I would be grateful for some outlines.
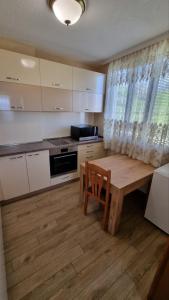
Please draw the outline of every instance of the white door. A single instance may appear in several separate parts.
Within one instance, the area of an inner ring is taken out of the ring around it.
[[[27,111],[40,111],[42,110],[41,103],[41,88],[40,86],[36,86],[21,84],[12,83],[4,82],[0,82],[0,110],[6,110]]]
[[[39,59],[34,57],[29,56],[13,52],[0,49],[0,81],[6,81],[11,82],[28,84],[35,85],[40,85],[40,80],[39,63]]]
[[[73,70],[73,90],[81,91],[85,91],[100,94],[104,94],[105,80],[105,75],[101,73],[95,72],[92,71],[74,67]]]
[[[0,158],[0,177],[3,196],[4,200],[16,197],[21,195],[26,194],[29,192],[29,188],[27,172],[25,154],[20,154],[22,155],[16,155]]]
[[[26,154],[26,158],[28,174],[29,181],[30,191],[31,192],[45,188],[49,186],[50,184],[50,174],[49,155],[49,151],[47,150],[44,151],[34,152]]]
[[[72,90],[72,67],[70,66],[54,62],[42,59],[40,59],[40,66],[41,84],[42,86],[51,87],[59,89],[65,89]]]
[[[43,111],[56,111],[60,112],[65,111],[67,112],[72,111],[72,91],[68,90],[56,89],[46,87],[42,87],[42,107]]]

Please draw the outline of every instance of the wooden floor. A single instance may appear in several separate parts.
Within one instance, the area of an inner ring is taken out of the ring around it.
[[[99,219],[102,212],[91,213],[85,218],[79,205],[79,182],[75,182],[43,194],[5,206],[2,208],[3,224],[9,300],[53,300],[57,299],[61,300],[104,299],[119,300],[123,299],[136,300],[144,299],[150,286],[159,261],[163,254],[167,236],[143,218],[143,201],[138,194],[133,194],[125,200],[121,229],[117,236],[113,237],[101,230]]]

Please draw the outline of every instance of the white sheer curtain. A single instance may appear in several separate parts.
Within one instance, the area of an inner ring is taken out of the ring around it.
[[[104,119],[104,132],[105,148],[110,149],[116,153],[126,154],[133,158],[138,159],[157,167],[169,161],[169,40],[165,40],[152,46],[136,52],[132,54],[112,62],[109,67],[107,83],[106,100]]]

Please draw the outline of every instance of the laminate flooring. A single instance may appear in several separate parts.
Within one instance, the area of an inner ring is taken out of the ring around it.
[[[164,252],[167,236],[144,218],[144,198],[140,192],[131,193],[125,200],[122,220],[119,233],[114,237],[102,230],[100,220],[102,216],[102,210],[91,212],[86,216],[83,215],[82,209],[79,204],[79,181],[78,181],[32,197],[2,207],[2,209],[5,255],[7,275],[8,295],[10,300],[88,300],[92,299],[131,300],[138,300],[145,299],[160,260]]]

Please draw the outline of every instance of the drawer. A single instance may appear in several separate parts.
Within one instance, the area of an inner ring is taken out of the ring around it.
[[[103,147],[103,142],[99,142],[101,143],[95,143],[80,145],[78,147],[78,151],[85,151],[91,149],[89,150],[93,149],[91,150],[102,149]]]
[[[52,178],[51,179],[51,186],[66,182],[77,178],[78,176],[77,172],[73,172],[73,173],[63,175]]]

